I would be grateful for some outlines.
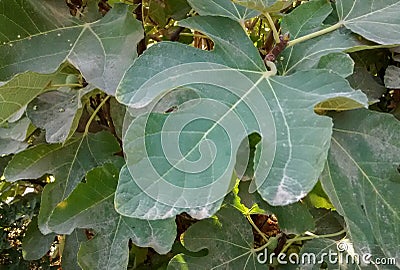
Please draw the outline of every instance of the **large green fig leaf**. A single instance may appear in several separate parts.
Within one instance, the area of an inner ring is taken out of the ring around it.
[[[400,9],[400,0],[390,0],[380,1],[368,0],[364,1],[356,0],[336,0],[336,8],[339,19],[339,23],[342,23],[345,27],[358,34],[370,40],[380,44],[396,44],[400,43],[400,16],[398,16]]]
[[[70,16],[68,8],[64,1],[55,1],[14,0],[0,4],[0,54],[2,58],[0,66],[0,81],[6,81],[16,74],[28,71],[33,71],[41,73],[53,73],[62,62],[68,61],[79,69],[87,81],[110,94],[113,94],[119,81],[126,69],[132,62],[136,56],[136,50],[135,46],[143,37],[141,25],[130,13],[127,5],[118,4],[101,20],[91,23],[85,23]]]
[[[191,251],[199,251],[206,248],[208,252],[207,256],[201,257],[193,257],[183,254],[176,255],[170,262],[167,269],[189,269],[203,270],[214,269],[265,269],[265,265],[258,263],[257,258],[257,254],[254,248],[254,241],[251,227],[242,214],[236,209],[230,205],[225,205],[218,212],[215,217],[200,221],[190,227],[185,233],[183,239],[183,243],[186,248]]]
[[[400,240],[398,232],[400,231],[400,207],[399,203],[400,179],[399,167],[400,161],[400,140],[399,136],[400,126],[399,122],[391,115],[361,109],[356,111],[341,113],[334,115],[334,129],[331,147],[325,169],[321,180],[324,188],[331,201],[337,210],[345,219],[349,232],[350,240],[353,244],[356,251],[361,256],[367,253],[371,254],[373,259],[383,255],[388,258],[399,258],[399,252]]]
[[[34,179],[46,174],[53,174],[56,182],[47,184],[43,190],[38,223],[42,233],[47,234],[51,232],[47,225],[48,220],[56,205],[61,201],[67,198],[83,178],[87,171],[102,164],[110,162],[115,158],[113,154],[119,151],[119,146],[114,136],[106,132],[95,133],[84,136],[77,135],[63,144],[41,145],[35,146],[15,155],[6,168],[4,173],[6,181],[13,182],[22,179]]]
[[[244,23],[244,21],[254,17],[260,13],[253,10],[248,9],[240,5],[235,4],[230,0],[188,0],[188,2],[192,7],[195,10],[201,15],[224,16],[232,19]]]
[[[131,108],[144,108],[173,89],[182,86],[191,85],[198,90],[200,97],[181,104],[177,111],[170,114],[151,112],[153,106],[147,107],[148,112],[132,121],[123,139],[128,168],[133,179],[150,201],[155,200],[171,207],[205,209],[196,215],[203,218],[214,214],[206,210],[208,206],[222,199],[233,187],[231,178],[239,145],[251,133],[257,132],[263,137],[260,143],[252,190],[257,189],[263,198],[272,205],[285,205],[298,201],[308,193],[316,183],[323,168],[329,146],[332,122],[329,118],[316,115],[312,108],[323,100],[341,97],[353,99],[366,106],[367,98],[359,91],[354,91],[341,76],[325,70],[313,70],[296,73],[290,76],[273,76],[276,71],[274,64],[269,63],[270,71],[266,69],[256,49],[237,23],[227,18],[217,17],[195,17],[180,23],[184,26],[193,28],[212,37],[215,44],[214,51],[208,52],[175,43],[159,43],[148,49],[127,72],[117,91],[117,99]],[[130,195],[120,188],[115,197],[124,196],[125,206],[117,204],[116,208],[121,214],[140,218],[144,217],[122,210],[129,208]],[[154,219],[169,217],[173,214],[157,208]]]
[[[83,269],[126,269],[128,262],[128,242],[130,238],[136,246],[141,246],[152,247],[159,253],[167,253],[171,248],[176,236],[176,225],[174,219],[163,220],[159,221],[149,221],[130,218],[121,216],[115,212],[113,203],[115,190],[118,182],[119,169],[113,164],[107,164],[89,172],[86,177],[86,183],[80,183],[67,199],[58,204],[53,213],[49,222],[49,226],[52,230],[62,234],[69,234],[76,228],[91,228],[95,230],[96,236],[89,241],[81,244],[78,261]]]

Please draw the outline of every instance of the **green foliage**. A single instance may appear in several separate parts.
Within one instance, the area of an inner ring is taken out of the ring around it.
[[[250,223],[249,225],[238,210],[230,205],[223,205],[215,217],[203,220],[190,227],[185,234],[183,241],[186,248],[192,251],[199,251],[203,249],[208,249],[208,254],[203,257],[193,257],[182,254],[174,257],[169,264],[167,269],[227,269],[231,268],[236,269],[261,269],[264,267],[257,262],[256,257],[257,254],[254,249],[253,236]]]
[[[400,1],[315,0],[305,1],[279,0],[152,0],[139,1],[71,0],[63,1],[14,0],[0,3],[0,214],[1,220],[0,269],[238,269],[399,269],[400,194],[400,60]],[[359,262],[334,261],[328,256],[332,252]],[[378,259],[385,259],[387,264],[379,264]]]

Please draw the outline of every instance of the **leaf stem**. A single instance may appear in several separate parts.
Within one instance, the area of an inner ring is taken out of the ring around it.
[[[80,87],[80,88],[84,86],[81,84],[55,84],[54,85],[50,85],[48,86],[53,88],[67,87]]]
[[[290,246],[292,244],[297,241],[311,240],[317,238],[328,238],[338,236],[348,231],[346,230],[348,229],[344,229],[340,231],[335,233],[323,235],[315,235],[304,237],[300,237],[298,236],[292,239],[287,240],[286,243],[285,247],[282,249],[280,253],[284,253]],[[270,241],[268,242],[262,246],[253,250],[256,253],[261,251],[268,247],[272,242],[273,241]]]
[[[262,251],[272,244],[274,242],[270,240],[267,242],[267,243],[260,247],[253,250],[255,253]]]
[[[254,222],[251,217],[250,214],[245,214],[245,215],[249,222],[252,226],[261,236],[267,243],[268,241],[268,239],[265,235],[258,227]]]
[[[323,35],[338,29],[343,26],[343,22],[339,22],[335,24],[326,28],[309,34],[295,39],[291,41],[289,41],[287,47],[290,47],[307,40]]]
[[[193,33],[180,33],[181,36],[190,36],[202,38],[209,39],[209,37],[205,35]]]
[[[347,229],[344,229],[340,231],[335,233],[323,235],[317,235],[313,234],[309,236],[305,236],[303,237],[297,236],[292,239],[287,240],[285,245],[281,252],[282,253],[283,253],[294,243],[298,241],[313,240],[311,239],[322,238],[329,238],[341,235],[347,231]]]
[[[263,13],[263,14],[267,19],[271,30],[273,34],[274,39],[276,44],[280,43],[279,35],[277,30],[275,26],[275,24],[272,18],[269,13],[265,12],[267,13]]]
[[[85,127],[85,130],[83,136],[86,136],[88,134],[90,125],[101,108],[107,101],[110,97],[111,96],[108,96],[103,99],[103,100],[98,106],[93,113],[89,119]]]

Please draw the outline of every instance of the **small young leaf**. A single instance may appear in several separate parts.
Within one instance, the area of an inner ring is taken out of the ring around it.
[[[331,70],[345,78],[349,76],[353,73],[354,63],[352,59],[349,55],[345,53],[338,52],[336,53],[332,53],[321,57],[317,65],[317,68],[322,69],[326,69]]]

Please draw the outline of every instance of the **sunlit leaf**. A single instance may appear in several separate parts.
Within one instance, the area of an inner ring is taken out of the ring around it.
[[[19,114],[19,118],[24,112],[27,105],[35,98],[46,91],[58,89],[60,85],[64,84],[69,73],[75,70],[67,65],[63,65],[59,70],[52,74],[47,75],[43,75],[31,72],[27,72],[23,74],[18,75],[10,81],[0,87],[0,125],[13,118],[15,114]]]

